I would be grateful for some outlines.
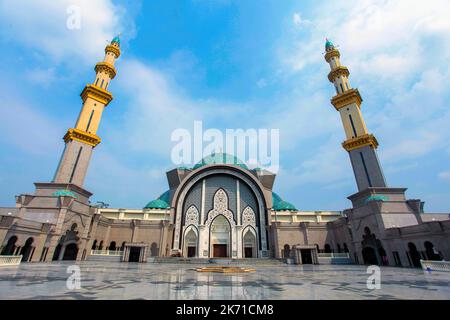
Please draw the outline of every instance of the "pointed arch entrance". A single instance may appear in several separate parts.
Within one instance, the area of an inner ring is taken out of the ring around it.
[[[184,252],[186,257],[194,257],[198,256],[198,233],[197,229],[193,226],[191,226],[186,229],[184,239]]]
[[[248,227],[244,230],[243,235],[243,249],[244,257],[247,258],[256,258],[257,256],[257,240],[256,233],[253,228],[249,227]]]
[[[231,229],[230,224],[223,214],[221,214],[214,218],[211,224],[210,229],[210,252],[212,253],[212,257],[230,257],[231,239]]]

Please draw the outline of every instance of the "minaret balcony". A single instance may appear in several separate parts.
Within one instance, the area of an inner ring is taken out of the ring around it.
[[[78,129],[72,128],[67,131],[67,132],[63,138],[65,142],[66,143],[70,141],[71,140],[76,140],[94,147],[98,145],[101,141],[101,138],[94,134],[91,134]]]
[[[325,55],[325,60],[329,63],[330,60],[334,57],[340,58],[340,52],[336,49],[332,49],[334,50],[328,51]]]
[[[350,89],[342,93],[335,96],[331,99],[331,102],[336,109],[336,110],[340,110],[342,108],[354,103],[356,103],[359,108],[363,100],[362,99],[359,93],[358,89]]]
[[[340,76],[344,76],[348,78],[348,77],[350,74],[350,73],[347,67],[343,66],[339,66],[330,71],[330,72],[328,75],[328,77],[329,81],[333,83],[336,78]]]
[[[110,52],[112,52],[116,57],[116,59],[119,58],[120,54],[121,54],[120,49],[113,45],[107,45],[105,49],[105,53]]]
[[[347,140],[342,143],[343,148],[347,151],[349,152],[355,149],[357,149],[361,148],[365,146],[370,146],[375,149],[378,147],[378,142],[374,135],[370,134],[366,134]]]
[[[107,106],[109,103],[113,98],[112,94],[106,90],[94,85],[88,84],[84,89],[80,95],[82,97],[83,103],[85,102],[87,98],[91,98]]]
[[[103,72],[107,73],[109,75],[110,79],[114,79],[117,73],[115,67],[111,64],[107,62],[103,61],[96,64],[95,69],[96,73]]]

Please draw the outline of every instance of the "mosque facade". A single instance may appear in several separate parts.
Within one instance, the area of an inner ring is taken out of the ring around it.
[[[449,214],[423,213],[424,203],[417,199],[406,199],[406,188],[388,187],[377,155],[378,141],[367,129],[361,110],[362,100],[359,90],[350,86],[348,68],[341,64],[339,50],[327,39],[325,59],[330,66],[329,80],[337,92],[330,102],[341,116],[346,139],[341,145],[349,155],[358,191],[348,197],[353,207],[342,211],[301,211],[272,190],[277,175],[263,169],[251,169],[235,156],[224,153],[212,153],[192,167],[179,167],[166,172],[168,189],[141,209],[107,208],[92,205],[89,200],[92,195],[83,185],[94,150],[101,141],[97,133],[104,109],[114,99],[107,87],[117,74],[114,64],[121,54],[119,37],[115,37],[105,49],[105,58],[95,66],[96,76],[93,82],[85,87],[81,94],[83,105],[75,126],[69,129],[63,138],[65,147],[52,182],[35,182],[35,193],[16,195],[16,206],[12,208],[0,208],[0,255],[22,255],[22,262],[49,262],[53,261],[102,259],[106,261],[141,262],[167,261],[167,259],[206,259],[277,259],[283,261],[291,259],[300,264],[338,263],[372,264],[409,267],[420,267],[420,260],[450,260],[450,225]]]

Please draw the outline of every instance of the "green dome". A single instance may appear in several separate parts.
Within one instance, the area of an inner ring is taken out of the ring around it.
[[[151,201],[143,208],[146,209],[165,209],[169,208],[169,206],[165,201],[158,199],[156,199]]]
[[[163,201],[167,203],[167,205],[170,201],[170,190],[168,190],[162,194],[158,197],[158,199]]]
[[[170,203],[170,191],[168,190],[162,194],[156,199],[149,202],[144,208],[145,209],[165,209],[170,208],[169,201]]]
[[[279,195],[274,192],[272,192],[272,196],[273,202],[272,209],[276,211],[281,211],[285,210],[292,211],[297,211],[297,210],[294,205],[286,201],[282,200],[282,199]]]
[[[111,44],[116,43],[120,46],[120,39],[118,35],[116,36],[112,39]]]
[[[197,169],[201,167],[206,165],[219,164],[223,164],[236,165],[244,169],[248,169],[248,167],[241,160],[234,156],[226,153],[214,153],[210,155],[206,157],[205,157],[195,165],[194,165],[193,169]]]
[[[68,196],[73,198],[77,198],[77,196],[72,192],[68,190],[64,190],[60,189],[62,190],[58,190],[51,194],[54,196]]]

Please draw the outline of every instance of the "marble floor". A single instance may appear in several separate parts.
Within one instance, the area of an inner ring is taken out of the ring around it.
[[[77,263],[81,271],[81,289],[68,290],[66,283],[69,276],[67,269],[73,262],[23,264],[17,267],[0,267],[0,299],[184,299],[230,299],[234,300],[253,299],[441,299],[450,300],[450,273],[438,272],[426,273],[419,269],[381,267],[381,289],[369,290],[366,284],[368,276],[365,266],[345,265],[308,265],[304,266],[290,265],[268,266],[255,266],[255,273],[239,274],[198,273],[194,269],[196,265],[172,264],[147,264],[87,261]]]

